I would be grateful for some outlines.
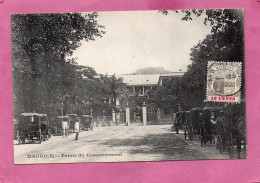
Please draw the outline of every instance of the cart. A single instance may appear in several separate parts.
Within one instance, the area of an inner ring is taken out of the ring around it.
[[[88,115],[82,115],[81,118],[81,129],[83,130],[87,130],[85,131],[91,130],[92,132],[93,128],[92,121],[92,116]]]
[[[19,144],[21,143],[25,143],[26,141],[30,141],[32,142],[37,141],[40,143],[43,141],[48,140],[51,136],[51,131],[50,124],[48,120],[48,118],[46,114],[32,113],[22,113],[19,118],[19,120],[17,126],[17,139]]]
[[[202,119],[202,111],[203,109],[199,107],[195,107],[197,108],[192,108],[189,112],[187,123],[188,138],[192,141],[194,138],[194,136],[197,136],[197,138],[200,138],[201,134],[201,130],[203,122]]]
[[[203,122],[203,126],[201,132],[201,146],[206,145],[206,143],[209,141],[211,145],[212,143],[215,144],[215,137],[217,137],[217,119],[221,114],[222,109],[223,111],[223,107],[221,106],[206,106],[208,107],[204,107],[202,112]]]

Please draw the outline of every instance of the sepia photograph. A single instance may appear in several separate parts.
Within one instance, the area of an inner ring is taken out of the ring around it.
[[[60,13],[24,14],[11,14],[13,99],[13,126],[14,164],[73,163],[104,162],[167,161],[233,159],[247,159],[245,74],[244,37],[244,9],[196,9],[190,10],[130,11]]]

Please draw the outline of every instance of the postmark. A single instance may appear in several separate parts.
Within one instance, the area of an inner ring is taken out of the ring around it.
[[[207,83],[206,100],[204,101],[223,102],[231,102],[240,103],[240,95],[241,83],[242,63],[240,62],[224,62],[210,61],[208,62],[207,71]]]

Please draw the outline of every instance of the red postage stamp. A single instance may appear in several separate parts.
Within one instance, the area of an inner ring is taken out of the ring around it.
[[[240,62],[224,62],[210,61],[208,62],[207,73],[207,83],[206,100],[204,101],[223,102],[231,102],[240,103],[240,98],[241,92],[240,94],[241,83],[242,63]]]

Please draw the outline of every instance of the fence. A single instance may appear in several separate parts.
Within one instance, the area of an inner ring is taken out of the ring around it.
[[[173,116],[171,115],[161,115],[159,120],[158,118],[158,123],[161,124],[173,124]]]
[[[94,118],[93,119],[93,123],[95,127],[103,127],[110,126],[114,126],[116,125],[115,122],[112,121],[112,116],[99,116]]]

